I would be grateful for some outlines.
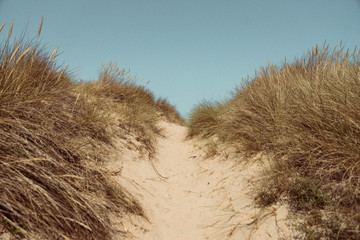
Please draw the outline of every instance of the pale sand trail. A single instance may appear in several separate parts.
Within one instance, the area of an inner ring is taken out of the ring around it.
[[[150,223],[135,217],[128,220],[126,226],[121,227],[134,235],[135,239],[174,240],[229,239],[276,239],[283,233],[278,226],[285,226],[282,220],[286,214],[286,209],[283,207],[271,209],[263,213],[264,217],[256,224],[254,222],[255,216],[259,215],[259,209],[254,208],[252,204],[252,198],[249,194],[252,183],[250,179],[259,172],[256,164],[245,166],[238,165],[234,166],[233,161],[217,159],[204,159],[204,152],[197,147],[201,145],[194,140],[186,140],[186,128],[172,123],[162,122],[161,126],[164,130],[166,137],[159,138],[156,157],[152,160],[154,168],[133,151],[124,152],[122,160],[112,163],[112,168],[116,168],[122,165],[122,174],[116,179],[137,198],[143,207],[149,219]]]

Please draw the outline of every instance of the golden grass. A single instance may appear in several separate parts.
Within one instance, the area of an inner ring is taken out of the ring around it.
[[[222,110],[222,104],[218,103],[215,103],[207,101],[203,101],[196,106],[190,114],[188,121],[188,136],[190,137],[200,135],[203,137],[208,137],[215,134],[219,131],[218,127],[220,123],[219,115]]]
[[[43,23],[43,19],[45,18],[42,17],[39,25],[37,37],[39,38],[41,33]]]
[[[171,122],[177,123],[181,125],[185,125],[185,121],[184,120],[176,109],[176,107],[168,102],[166,98],[158,98],[155,103],[156,107],[161,115],[165,117],[165,119]]]
[[[11,23],[8,35],[8,40],[9,40],[12,34],[13,26],[13,21],[12,19]]]
[[[111,62],[107,65],[103,64],[101,72],[98,81],[82,82],[77,85],[77,91],[82,94],[90,97],[93,103],[99,109],[108,114],[115,114],[119,116],[118,120],[118,124],[124,129],[138,133],[138,140],[143,143],[147,150],[153,153],[154,151],[155,134],[159,134],[160,130],[157,126],[157,122],[161,119],[173,122],[181,123],[183,121],[180,115],[176,110],[174,106],[170,105],[166,100],[161,98],[157,99],[149,89],[144,86],[136,84],[136,80],[130,76],[130,72],[119,68],[116,63]]]
[[[0,202],[0,232],[9,231],[18,238],[35,239],[112,239],[115,232],[110,224],[109,213],[126,214],[130,212],[144,217],[144,213],[138,202],[119,186],[112,182],[108,172],[101,168],[107,159],[107,149],[111,149],[115,129],[130,127],[127,131],[134,131],[149,149],[153,149],[153,137],[158,131],[156,124],[158,107],[150,91],[129,81],[121,81],[122,76],[115,65],[103,68],[99,81],[88,83],[73,83],[67,69],[55,65],[57,49],[50,55],[41,50],[37,44],[18,41],[11,45],[10,40],[12,25],[7,40],[0,47]],[[42,29],[40,24],[38,35]]]
[[[5,25],[5,23],[3,23],[0,27],[0,32],[1,32]]]
[[[281,67],[270,65],[261,69],[252,80],[245,79],[237,89],[232,99],[221,107],[221,111],[213,111],[214,106],[208,108],[207,112],[201,114],[207,116],[200,121],[195,118],[190,120],[190,129],[196,128],[196,124],[207,125],[201,121],[208,121],[209,129],[203,131],[218,135],[219,139],[240,148],[245,154],[250,155],[261,152],[270,157],[273,168],[270,172],[264,188],[259,191],[257,201],[266,205],[282,199],[288,201],[295,210],[304,214],[305,222],[301,228],[309,239],[327,238],[332,239],[358,239],[360,235],[360,194],[359,190],[360,176],[360,68],[359,59],[360,53],[355,48],[354,52],[332,49],[325,45],[321,48],[316,47],[308,52],[306,56],[291,63],[286,63]],[[195,108],[192,116],[199,114],[199,108]]]

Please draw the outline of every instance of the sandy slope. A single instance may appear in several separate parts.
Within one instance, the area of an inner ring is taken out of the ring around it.
[[[121,176],[117,176],[117,180],[128,189],[140,201],[146,212],[150,222],[134,217],[127,220],[127,225],[120,228],[132,233],[136,239],[176,240],[224,239],[277,239],[285,234],[284,230],[288,228],[284,219],[286,212],[286,207],[274,207],[262,212],[253,206],[250,194],[252,185],[260,173],[258,164],[234,165],[232,153],[221,154],[216,159],[204,159],[204,151],[198,148],[202,145],[194,140],[185,140],[187,128],[162,121],[161,125],[164,129],[166,137],[158,139],[158,153],[152,161],[147,161],[133,151],[124,152],[122,158],[112,163],[112,168],[123,168]]]

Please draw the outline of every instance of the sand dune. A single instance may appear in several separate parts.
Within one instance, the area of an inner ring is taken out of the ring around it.
[[[226,239],[277,239],[289,233],[289,228],[285,220],[287,213],[285,206],[276,206],[263,211],[254,207],[251,195],[251,189],[257,178],[261,177],[261,169],[258,164],[236,164],[232,159],[237,154],[229,152],[220,155],[213,159],[205,159],[205,154],[202,148],[203,144],[196,140],[186,140],[186,128],[172,123],[160,122],[166,136],[158,139],[157,155],[151,160],[146,161],[143,156],[131,150],[125,152],[109,166],[113,169],[122,167],[122,174],[115,179],[132,193],[142,205],[148,217],[148,221],[135,216],[127,220],[127,224],[119,226],[119,230],[125,231],[132,234],[135,239],[177,240]]]

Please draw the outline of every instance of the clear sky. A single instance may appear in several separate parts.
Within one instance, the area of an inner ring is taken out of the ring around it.
[[[170,103],[174,104],[185,117],[194,105],[203,99],[218,100],[228,96],[230,92],[241,79],[247,76],[252,77],[259,66],[265,66],[268,61],[275,64],[283,63],[285,56],[289,59],[304,55],[306,50],[318,44],[322,45],[325,40],[332,46],[338,45],[341,39],[346,47],[352,48],[360,43],[360,0],[197,0],[72,0],[0,0],[0,24],[7,23],[0,37],[6,36],[11,20],[14,19],[14,33],[18,36],[26,29],[29,38],[36,36],[40,19],[44,15],[44,23],[40,41],[52,52],[58,46],[61,53],[58,59],[59,64],[68,65],[78,79],[87,80],[96,80],[102,62],[116,61],[120,67],[130,68],[132,74],[137,76],[139,83],[145,84],[149,81],[148,87],[158,96],[167,97]]]

